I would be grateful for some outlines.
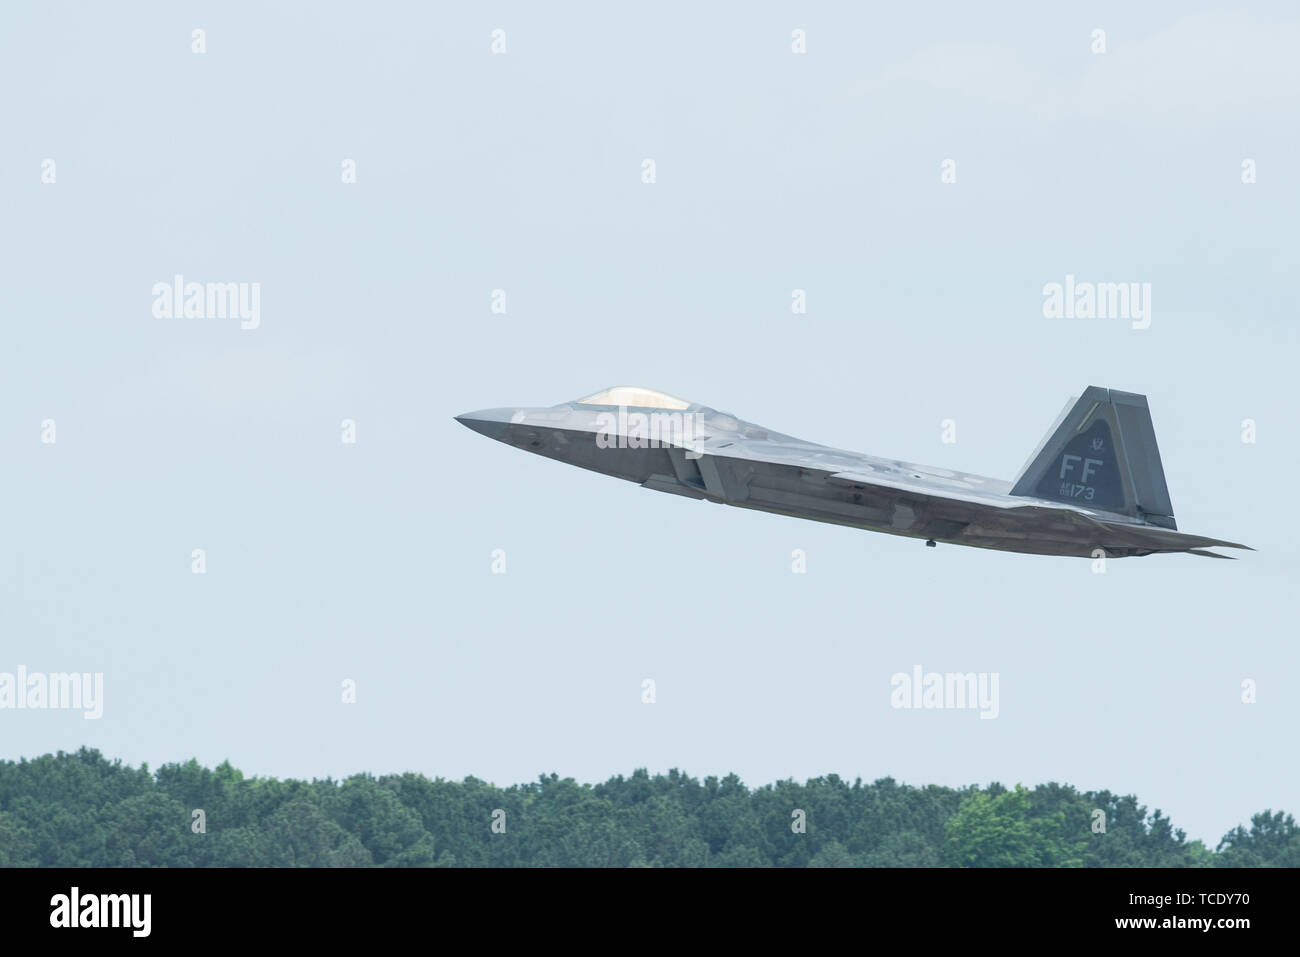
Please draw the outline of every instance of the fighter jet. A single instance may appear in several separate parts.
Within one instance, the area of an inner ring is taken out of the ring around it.
[[[1182,552],[1214,558],[1232,557],[1206,550],[1213,546],[1249,549],[1245,545],[1178,532],[1145,396],[1092,386],[1070,401],[1012,482],[836,449],[782,434],[708,407],[650,389],[622,386],[547,408],[499,408],[458,415],[457,420],[477,432],[526,451],[636,483],[645,488],[708,501],[924,540],[1024,553],[1099,558]]]

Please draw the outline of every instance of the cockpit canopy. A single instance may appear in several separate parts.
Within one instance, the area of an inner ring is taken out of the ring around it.
[[[602,391],[582,399],[577,400],[576,404],[587,405],[622,406],[682,411],[688,409],[692,403],[652,389],[628,386],[617,386]]]

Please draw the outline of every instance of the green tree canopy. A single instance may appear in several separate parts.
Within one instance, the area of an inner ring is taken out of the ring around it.
[[[750,789],[735,774],[698,780],[676,769],[655,776],[642,769],[592,785],[551,774],[503,788],[472,777],[457,782],[410,773],[307,781],[247,778],[227,761],[210,770],[194,760],[164,765],[152,773],[84,750],[0,763],[0,866],[253,866],[828,867],[929,867],[1300,866],[1300,829],[1290,814],[1266,810],[1226,834],[1213,851],[1185,837],[1159,810],[1150,812],[1134,798],[1050,783],[1032,788],[907,786],[885,777],[870,784],[829,775],[801,783],[789,779]]]

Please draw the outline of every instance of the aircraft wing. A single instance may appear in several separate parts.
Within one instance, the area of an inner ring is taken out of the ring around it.
[[[944,499],[1011,510],[1035,507],[1090,516],[1094,513],[1084,509],[1063,508],[1057,503],[1025,498],[1014,500],[996,492],[984,489],[962,477],[908,475],[904,473],[881,473],[870,471],[843,471],[828,475],[826,481],[835,485],[864,488],[877,487],[924,497]]]
[[[880,488],[922,499],[931,504],[951,501],[997,507],[1010,514],[1033,511],[1051,516],[1053,520],[1091,528],[1101,533],[1099,540],[1114,541],[1118,538],[1133,547],[1148,548],[1154,551],[1184,551],[1207,557],[1229,558],[1202,550],[1208,547],[1230,547],[1251,550],[1246,545],[1183,533],[1156,526],[1109,521],[1086,509],[1066,507],[1059,503],[1020,497],[1013,499],[982,489],[959,477],[950,478],[901,474],[880,474],[868,471],[846,471],[827,475],[827,481],[832,484],[856,488]]]

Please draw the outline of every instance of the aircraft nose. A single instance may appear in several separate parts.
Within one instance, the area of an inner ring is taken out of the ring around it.
[[[512,408],[497,408],[466,413],[456,416],[456,420],[471,429],[490,438],[503,440],[513,420],[517,410]]]

